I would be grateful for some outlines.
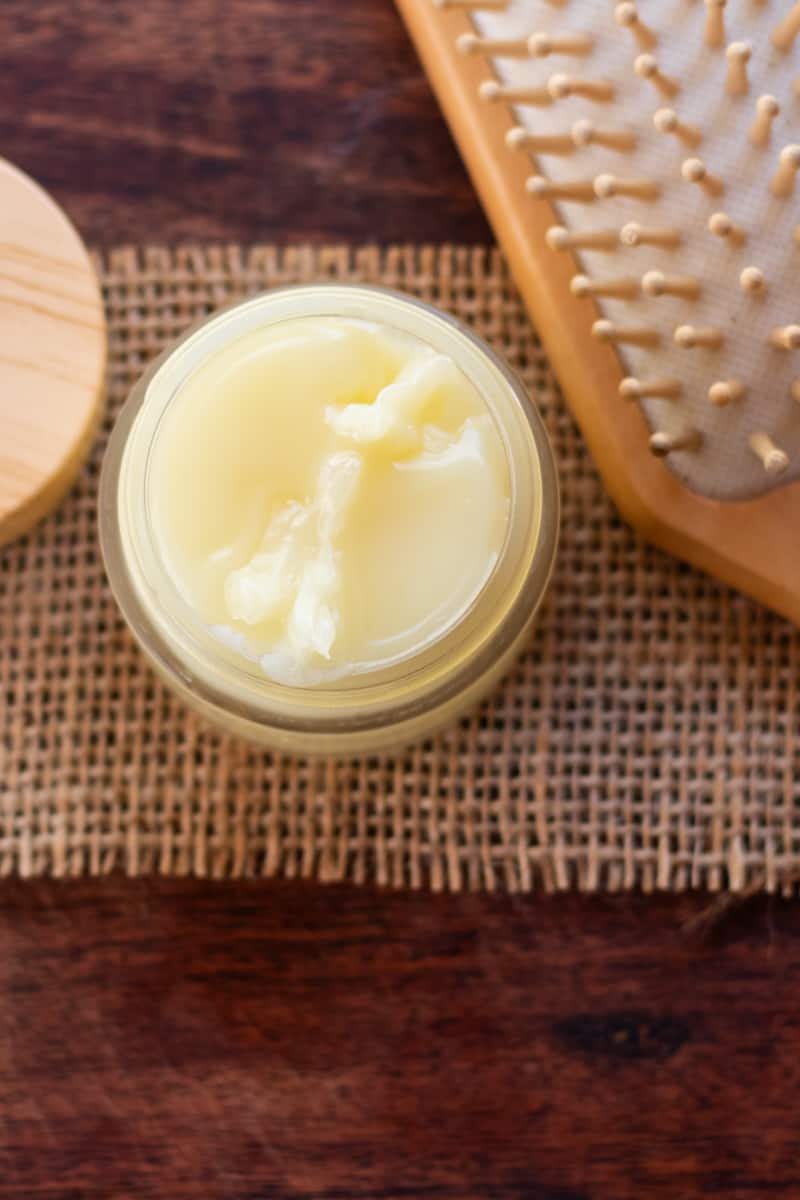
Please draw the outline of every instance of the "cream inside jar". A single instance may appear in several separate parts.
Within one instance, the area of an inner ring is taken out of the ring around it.
[[[479,392],[454,361],[413,335],[382,324],[346,317],[300,317],[244,335],[219,350],[187,377],[164,417],[150,465],[148,490],[157,547],[177,588],[215,636],[278,683],[309,686],[382,668],[418,652],[458,622],[482,590],[497,561],[506,536],[510,507],[510,480],[501,437]]]
[[[182,698],[214,723],[252,740],[297,752],[348,754],[386,749],[426,735],[476,701],[509,666],[525,641],[550,577],[557,541],[559,506],[557,478],[547,434],[520,381],[486,344],[447,315],[402,294],[360,285],[314,284],[262,293],[210,317],[163,353],[136,384],[116,423],[103,464],[100,493],[101,542],[109,579],[124,616],[154,666]]]

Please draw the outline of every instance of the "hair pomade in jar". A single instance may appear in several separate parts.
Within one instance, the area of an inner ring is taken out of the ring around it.
[[[116,424],[103,465],[100,501],[101,542],[110,582],[125,618],[153,664],[184,700],[217,725],[257,742],[299,753],[350,754],[388,749],[428,734],[477,701],[507,668],[521,647],[545,592],[556,550],[560,500],[551,447],[540,418],[511,370],[469,330],[427,305],[391,291],[356,285],[319,284],[268,291],[213,316],[164,353],[137,383]]]

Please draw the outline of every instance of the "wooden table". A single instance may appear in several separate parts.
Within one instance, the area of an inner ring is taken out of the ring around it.
[[[726,913],[707,939],[689,927],[708,906],[708,898],[430,896],[299,885],[114,879],[65,884],[4,882],[0,887],[0,1197],[304,1200],[676,1200],[799,1197],[800,915],[794,905],[762,899]],[[273,240],[487,241],[490,235],[390,0],[5,0],[0,9],[0,147],[56,193],[90,241]]]

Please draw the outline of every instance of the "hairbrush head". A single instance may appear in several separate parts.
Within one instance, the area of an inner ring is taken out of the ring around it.
[[[789,555],[768,519],[782,505],[800,529],[800,312],[796,282],[800,268],[800,141],[797,134],[797,104],[800,97],[800,3],[772,1],[602,0],[511,0],[503,10],[474,8],[470,17],[476,36],[510,45],[528,38],[527,57],[491,53],[482,95],[515,102],[513,143],[533,158],[527,197],[520,197],[519,168],[497,144],[508,126],[499,120],[484,133],[472,115],[455,125],[470,152],[482,140],[487,171],[473,171],[567,392],[612,491],[625,511],[672,548],[679,548],[737,581],[771,580],[761,593],[800,619],[800,579],[786,580]],[[753,502],[746,520],[728,520],[722,504],[710,522],[698,498]],[[653,468],[636,414],[649,426],[650,447],[667,465]],[[677,475],[684,491],[653,483],[653,472]],[[554,49],[560,45],[568,57],[559,64]],[[613,407],[618,394],[632,403]],[[412,9],[425,0],[400,0]]]

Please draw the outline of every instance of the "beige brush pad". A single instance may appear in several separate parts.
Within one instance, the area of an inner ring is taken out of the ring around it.
[[[659,180],[662,196],[653,203],[629,199],[560,204],[562,223],[571,230],[624,226],[629,221],[684,230],[684,244],[676,250],[621,248],[611,253],[581,252],[584,273],[598,279],[659,269],[668,274],[697,276],[704,290],[697,302],[672,297],[598,301],[604,315],[617,323],[653,326],[662,334],[659,350],[625,347],[623,358],[626,373],[643,379],[667,376],[684,381],[681,401],[651,400],[643,402],[650,427],[672,431],[687,422],[701,431],[706,441],[698,452],[671,454],[669,464],[689,486],[705,495],[723,498],[750,496],[800,477],[800,405],[789,394],[792,381],[800,377],[800,354],[783,353],[767,345],[772,328],[800,321],[800,250],[792,235],[800,220],[800,180],[793,198],[780,200],[770,195],[769,185],[782,146],[800,139],[800,101],[792,86],[800,71],[800,39],[789,54],[776,51],[768,35],[789,6],[775,1],[730,0],[725,11],[726,41],[746,41],[752,45],[747,96],[727,96],[725,49],[708,50],[703,40],[707,6],[697,0],[639,0],[639,16],[659,37],[652,51],[663,71],[680,82],[680,93],[669,100],[633,71],[633,61],[641,51],[630,31],[616,25],[613,0],[575,0],[560,7],[533,0],[511,0],[507,11],[475,14],[476,29],[486,36],[521,37],[538,30],[558,35],[571,31],[592,33],[596,43],[586,59],[555,55],[538,59],[495,58],[497,78],[515,85],[542,84],[558,71],[582,78],[605,78],[614,82],[617,96],[611,103],[595,103],[573,96],[546,107],[517,106],[517,118],[529,130],[544,134],[568,132],[576,120],[587,117],[603,127],[635,129],[640,143],[631,154],[590,146],[566,156],[542,155],[530,168],[553,180],[591,179],[604,172]],[[761,93],[773,93],[783,105],[768,148],[753,148],[746,137]],[[702,145],[691,151],[673,136],[657,132],[651,120],[656,110],[667,105],[704,132]],[[791,460],[787,471],[773,482],[748,446],[750,433],[766,429]],[[721,328],[727,337],[722,351],[680,350],[673,342],[674,328],[683,323]],[[715,199],[681,178],[681,163],[696,154],[725,182],[725,192]],[[741,249],[716,238],[706,230],[709,214],[722,209],[749,232]],[[708,403],[707,392],[714,380],[738,378],[748,387],[745,399],[720,410]],[[767,294],[756,298],[743,294],[737,281],[742,268],[757,265],[767,278]]]

